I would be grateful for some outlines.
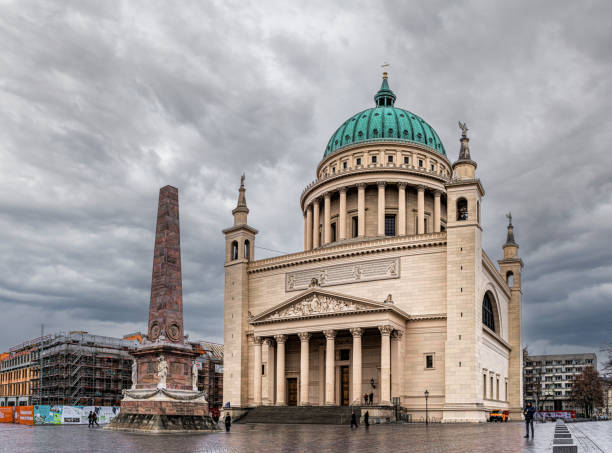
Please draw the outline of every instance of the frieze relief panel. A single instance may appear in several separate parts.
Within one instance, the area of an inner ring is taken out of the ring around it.
[[[318,286],[323,287],[354,283],[358,282],[400,278],[400,259],[397,257],[343,264],[288,273],[286,275],[286,292],[295,291],[301,291],[307,289],[315,278],[317,280]]]

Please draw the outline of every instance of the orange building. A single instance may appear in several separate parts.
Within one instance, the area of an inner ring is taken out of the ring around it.
[[[23,406],[32,404],[32,393],[31,380],[37,376],[37,369],[35,369],[33,361],[33,349],[30,345],[0,355],[0,406]]]

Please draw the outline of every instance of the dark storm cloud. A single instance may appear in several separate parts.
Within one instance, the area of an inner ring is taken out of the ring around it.
[[[505,213],[512,209],[524,264],[524,339],[534,353],[591,350],[610,340],[612,253],[609,243],[612,203],[609,112],[612,106],[610,6],[605,2],[364,2],[347,7],[329,2],[181,2],[179,7],[162,2],[24,2],[6,3],[0,7],[0,190],[0,254],[0,310],[3,314],[0,350],[36,334],[42,321],[51,331],[81,329],[114,336],[145,328],[158,188],[169,183],[180,188],[186,328],[193,338],[222,339],[224,244],[220,230],[231,224],[239,175],[246,170],[250,223],[259,230],[257,246],[288,252],[301,249],[303,221],[298,208],[299,193],[311,180],[329,135],[351,114],[369,106],[380,81],[379,64],[391,61],[390,82],[401,106],[421,115],[439,132],[452,161],[458,152],[457,119],[468,121],[472,150],[487,194],[483,208],[485,248],[492,259],[499,259],[505,235]],[[258,258],[275,254],[260,248]]]

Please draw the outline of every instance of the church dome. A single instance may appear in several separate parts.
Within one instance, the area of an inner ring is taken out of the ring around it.
[[[324,158],[347,146],[359,143],[369,143],[379,141],[394,141],[402,143],[414,143],[425,146],[442,155],[446,156],[444,147],[437,133],[430,125],[417,115],[408,111],[394,106],[396,97],[389,87],[386,73],[384,73],[381,89],[375,94],[376,107],[370,108],[356,114],[346,120],[335,132],[331,137],[325,150]]]

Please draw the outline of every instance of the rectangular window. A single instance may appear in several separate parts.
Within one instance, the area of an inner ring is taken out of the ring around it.
[[[424,219],[424,233],[428,233],[428,219],[426,216]]]
[[[497,399],[500,400],[500,385],[499,378],[497,378],[496,381],[496,391]]]
[[[356,158],[356,165],[359,165],[357,166],[361,165],[361,158]]]
[[[371,163],[373,163],[373,164],[377,162],[377,156],[372,156],[371,159]]]
[[[404,156],[404,164],[409,164],[409,158],[408,156]]]
[[[347,161],[343,162],[343,169],[347,169],[347,162],[345,162]]]
[[[340,360],[345,361],[350,359],[350,350],[348,349],[341,349],[340,352]]]
[[[332,167],[332,172],[334,175],[336,171],[336,167]]]
[[[388,157],[388,163],[393,163],[394,161],[393,157],[394,156],[390,155]]]
[[[494,390],[493,383],[493,376],[490,376],[490,387],[491,399],[494,399],[494,393],[493,395]]]
[[[386,216],[385,214],[385,236],[395,236],[395,215],[391,215],[387,214]]]
[[[262,364],[261,368],[261,372],[262,376],[265,375],[265,364]]]
[[[355,216],[353,217],[352,218],[352,237],[354,238],[358,236],[358,218],[359,217]]]
[[[433,369],[434,367],[433,355],[426,355],[426,368],[429,369]]]
[[[483,399],[487,399],[487,378],[486,374],[483,374]]]
[[[334,242],[336,241],[337,234],[336,233],[337,228],[336,227],[336,223],[332,223],[331,226],[331,241]]]
[[[423,167],[423,160],[421,159],[419,159],[419,167]]]

